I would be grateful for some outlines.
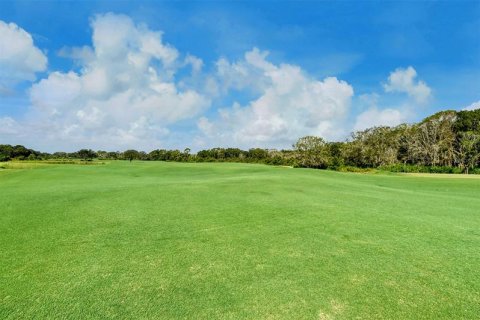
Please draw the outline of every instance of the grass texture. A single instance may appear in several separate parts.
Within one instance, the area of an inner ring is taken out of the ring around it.
[[[99,166],[49,164],[0,170],[0,319],[322,319],[476,319],[480,313],[480,180],[392,174],[360,174],[243,164],[221,163],[198,164],[118,161]]]

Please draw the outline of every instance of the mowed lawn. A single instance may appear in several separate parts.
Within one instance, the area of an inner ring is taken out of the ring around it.
[[[134,161],[114,162],[104,165],[46,165],[31,169],[0,170],[0,319],[107,319],[111,318],[202,319],[478,319],[480,315],[480,179],[470,179],[377,174],[359,174],[243,164],[190,164]]]

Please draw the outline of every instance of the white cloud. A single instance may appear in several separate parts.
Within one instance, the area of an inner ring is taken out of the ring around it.
[[[203,118],[198,122],[198,126],[207,139],[199,137],[199,141],[209,140],[211,145],[234,145],[244,147],[288,147],[298,138],[305,135],[319,135],[329,139],[336,138],[345,135],[344,128],[341,124],[348,112],[353,91],[349,84],[336,78],[327,78],[321,81],[313,78],[308,75],[298,66],[287,64],[275,65],[267,60],[268,52],[262,52],[255,48],[245,54],[244,59],[233,64],[224,59],[220,59],[217,63],[217,75],[221,84],[227,89],[231,87],[238,89],[249,88],[259,92],[259,97],[242,106],[236,103],[230,108],[220,110],[218,118],[213,120]]]
[[[36,130],[35,139],[54,142],[58,146],[65,146],[69,149],[83,147],[123,148],[132,147],[146,149],[160,147],[162,141],[169,133],[168,126],[179,121],[196,117],[210,105],[210,99],[194,89],[179,87],[174,77],[179,68],[185,66],[184,61],[179,61],[180,53],[172,46],[163,42],[162,33],[148,29],[145,25],[135,25],[129,17],[121,15],[108,14],[96,16],[91,23],[93,31],[93,48],[86,47],[61,50],[61,54],[77,59],[81,67],[80,72],[53,72],[46,78],[33,85],[30,91],[32,108],[28,118],[28,127],[32,130]],[[190,55],[186,58],[197,72],[201,67],[201,60]]]
[[[31,35],[23,29],[13,23],[6,23],[0,20],[0,93],[10,87],[22,81],[27,80],[31,81],[35,80],[35,74],[45,70],[47,65],[47,57],[35,46]]]
[[[376,126],[396,126],[414,118],[415,103],[424,104],[431,98],[431,90],[425,82],[416,79],[418,74],[413,67],[409,66],[407,69],[399,68],[390,73],[386,84],[383,85],[385,92],[398,92],[405,93],[412,98],[414,103],[411,101],[405,101],[398,106],[392,107],[385,107],[385,96],[376,94],[367,94],[360,96],[360,104],[366,105],[366,110],[357,115],[353,127],[354,131],[364,130]]]
[[[404,122],[407,118],[406,114],[398,109],[390,108],[380,110],[376,107],[371,107],[362,113],[358,115],[354,126],[354,130],[358,131],[362,130],[376,126],[396,126]]]
[[[413,108],[408,104],[404,104],[394,107],[383,107],[385,96],[374,93],[370,94],[364,94],[358,97],[357,105],[366,110],[357,115],[353,127],[353,131],[359,131],[378,126],[396,126],[409,120],[413,117],[415,113]]]
[[[476,101],[478,102],[475,102],[471,104],[463,109],[462,110],[470,111],[478,109],[480,109],[480,101]]]
[[[268,52],[262,52],[255,48],[250,51],[245,53],[244,59],[234,62],[230,62],[225,58],[220,58],[216,63],[216,74],[219,83],[219,87],[223,93],[228,93],[228,89],[243,90],[249,90],[257,93],[261,93],[270,85],[271,79],[266,74],[265,68],[269,69],[268,63],[266,59]]]
[[[417,76],[417,72],[413,67],[409,66],[409,67],[405,69],[401,68],[397,68],[395,71],[391,72],[388,78],[388,82],[384,86],[385,92],[400,92],[408,94],[408,96],[412,97],[417,103],[423,104],[427,102],[430,98],[432,94],[431,90],[428,85],[424,82],[420,80],[416,80]]]
[[[36,148],[48,150],[52,148],[70,150],[81,148],[124,149],[128,148],[147,149],[182,145],[196,147],[228,146],[249,147],[288,148],[300,137],[307,135],[318,135],[330,140],[340,140],[346,137],[351,129],[359,130],[378,125],[393,126],[412,118],[413,110],[412,102],[426,103],[431,96],[431,89],[422,81],[418,80],[415,68],[397,69],[391,73],[384,87],[386,92],[399,92],[408,94],[403,104],[385,108],[386,103],[377,103],[388,95],[367,95],[371,99],[354,120],[350,106],[354,93],[351,85],[334,77],[315,79],[299,66],[285,63],[272,63],[268,58],[268,52],[255,48],[245,53],[243,58],[237,61],[220,58],[216,63],[214,73],[205,73],[202,59],[190,54],[182,54],[174,47],[164,42],[162,32],[152,30],[142,24],[136,24],[125,15],[106,14],[95,16],[91,21],[93,45],[74,48],[63,47],[57,54],[76,61],[76,71],[52,72],[45,78],[35,83],[29,90],[31,109],[23,119],[0,118],[0,137],[23,138],[22,143]],[[46,58],[34,45],[30,35],[13,24],[4,25],[29,43],[33,58],[25,60],[29,71],[24,74],[17,73],[16,79],[34,79],[35,72],[46,69]],[[218,110],[218,114],[205,116],[204,111],[214,102],[242,100],[249,96],[251,101],[230,103],[229,107]],[[190,121],[186,126],[196,122],[197,133],[190,130],[169,130],[180,121]],[[2,85],[1,75],[4,69],[0,69],[0,93],[10,91]],[[479,101],[466,108],[478,108]]]
[[[0,120],[0,134],[5,135],[12,135],[17,133],[18,131],[18,125],[16,121],[13,118],[9,117],[1,117]]]
[[[95,59],[95,54],[92,48],[88,46],[85,46],[81,47],[65,47],[61,48],[58,52],[58,56],[65,58],[69,58],[77,61],[79,64],[88,63]]]
[[[185,64],[187,65],[191,65],[192,69],[192,73],[197,74],[200,72],[203,66],[203,61],[199,58],[193,55],[189,54],[188,54],[185,59]]]

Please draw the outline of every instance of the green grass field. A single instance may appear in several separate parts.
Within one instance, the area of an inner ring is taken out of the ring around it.
[[[480,315],[480,179],[374,174],[359,174],[242,164],[194,164],[147,162],[113,162],[96,166],[51,164],[0,170],[0,319],[106,319],[110,318],[203,319],[477,319]]]

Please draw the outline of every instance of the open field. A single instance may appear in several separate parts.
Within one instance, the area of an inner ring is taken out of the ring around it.
[[[356,174],[315,170],[228,163],[196,164],[135,162],[114,162],[100,166],[70,165],[45,165],[38,169],[0,170],[0,319],[56,318],[69,319],[147,318],[178,319],[476,319],[480,313],[480,180],[406,175]]]

